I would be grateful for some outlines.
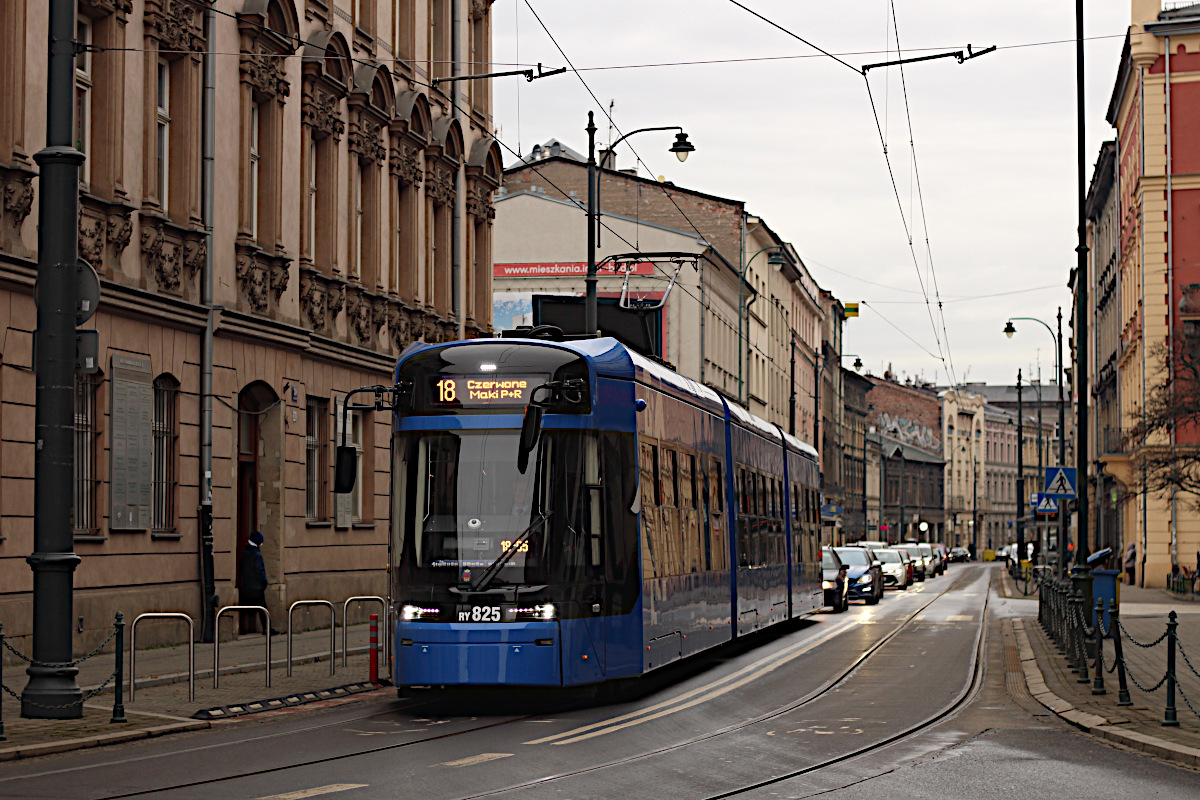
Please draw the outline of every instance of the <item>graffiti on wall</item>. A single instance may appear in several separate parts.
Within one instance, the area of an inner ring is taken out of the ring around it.
[[[885,412],[881,412],[877,419],[877,424],[885,435],[909,445],[918,447],[934,453],[941,453],[941,442],[940,431],[917,423],[911,420]]]

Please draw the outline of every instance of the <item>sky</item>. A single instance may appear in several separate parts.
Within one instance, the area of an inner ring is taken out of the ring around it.
[[[644,163],[640,170],[705,193],[741,200],[795,247],[816,281],[844,302],[862,302],[860,317],[846,320],[844,352],[860,355],[868,370],[915,376],[941,384],[955,382],[1013,383],[1019,367],[1050,380],[1054,371],[1053,338],[1037,323],[1020,323],[1011,341],[1001,333],[1009,316],[1037,317],[1054,326],[1057,307],[1063,306],[1065,339],[1072,297],[1065,285],[1076,259],[1076,111],[1074,3],[1069,0],[1008,0],[1003,3],[919,0],[740,0],[744,6],[851,65],[839,63],[727,0],[497,0],[492,7],[495,70],[515,64],[578,69],[530,83],[518,76],[493,80],[494,116],[503,145],[522,153],[554,137],[585,153],[587,111],[597,112],[598,143],[611,140],[605,111],[612,102],[613,139],[635,128],[680,124],[697,149],[683,165],[669,151],[672,133],[642,133],[629,140]],[[1092,0],[1085,7],[1087,181],[1101,144],[1116,135],[1105,119],[1130,14],[1130,0]],[[896,30],[905,57],[997,45],[1001,49],[961,64],[950,58],[869,71],[870,96],[858,66],[896,59]],[[635,154],[622,145],[618,165],[632,166]]]

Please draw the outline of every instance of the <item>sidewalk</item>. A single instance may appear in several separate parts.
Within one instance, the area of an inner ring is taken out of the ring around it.
[[[342,667],[340,628],[338,632],[336,674],[330,676],[328,629],[296,633],[293,637],[293,676],[286,677],[287,636],[283,634],[272,637],[271,687],[266,687],[264,636],[252,635],[221,643],[219,689],[213,689],[213,644],[195,644],[195,701],[189,701],[187,645],[139,650],[136,657],[137,681],[134,703],[129,698],[129,652],[125,651],[125,723],[111,724],[114,697],[111,685],[85,703],[82,718],[73,720],[33,720],[20,718],[20,702],[5,692],[0,697],[0,709],[7,741],[0,741],[0,762],[209,727],[223,719],[313,703],[325,705],[343,703],[351,696],[374,691],[391,692],[369,683],[368,625],[354,625],[348,629],[349,666]],[[78,683],[85,694],[101,686],[114,672],[115,655],[106,652],[79,665]],[[23,666],[5,665],[3,684],[19,696],[28,680]],[[384,680],[388,675],[381,632],[379,674]]]
[[[1193,674],[1177,649],[1176,673],[1179,683],[1176,698],[1178,727],[1164,727],[1165,686],[1152,693],[1142,692],[1131,679],[1128,685],[1133,706],[1118,707],[1118,682],[1112,640],[1105,640],[1105,695],[1092,695],[1092,681],[1082,685],[1035,618],[1013,620],[1019,654],[1031,693],[1041,704],[1075,726],[1106,739],[1184,766],[1200,770],[1200,718],[1184,703],[1184,696],[1200,711],[1200,678]],[[1178,612],[1178,643],[1199,669],[1200,663],[1200,605],[1172,601],[1163,590],[1121,586],[1121,618],[1125,628],[1140,642],[1151,643],[1163,633],[1170,609]],[[1158,682],[1165,672],[1166,642],[1149,649],[1138,647],[1123,636],[1123,651],[1129,673],[1148,688]],[[1020,596],[1006,573],[1002,573],[1005,594]],[[1094,679],[1094,662],[1089,665],[1089,678]]]

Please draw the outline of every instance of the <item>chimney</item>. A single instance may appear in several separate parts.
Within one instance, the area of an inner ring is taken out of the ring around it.
[[[600,151],[599,164],[600,168],[605,169],[616,170],[616,158],[614,150],[603,148]]]

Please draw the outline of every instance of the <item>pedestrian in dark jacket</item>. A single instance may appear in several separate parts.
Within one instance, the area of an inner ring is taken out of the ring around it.
[[[263,534],[256,530],[251,533],[249,540],[243,549],[239,566],[240,580],[239,605],[265,606],[265,593],[268,583],[263,556],[260,547],[264,540]],[[261,612],[241,612],[241,632],[246,633],[260,631]]]

